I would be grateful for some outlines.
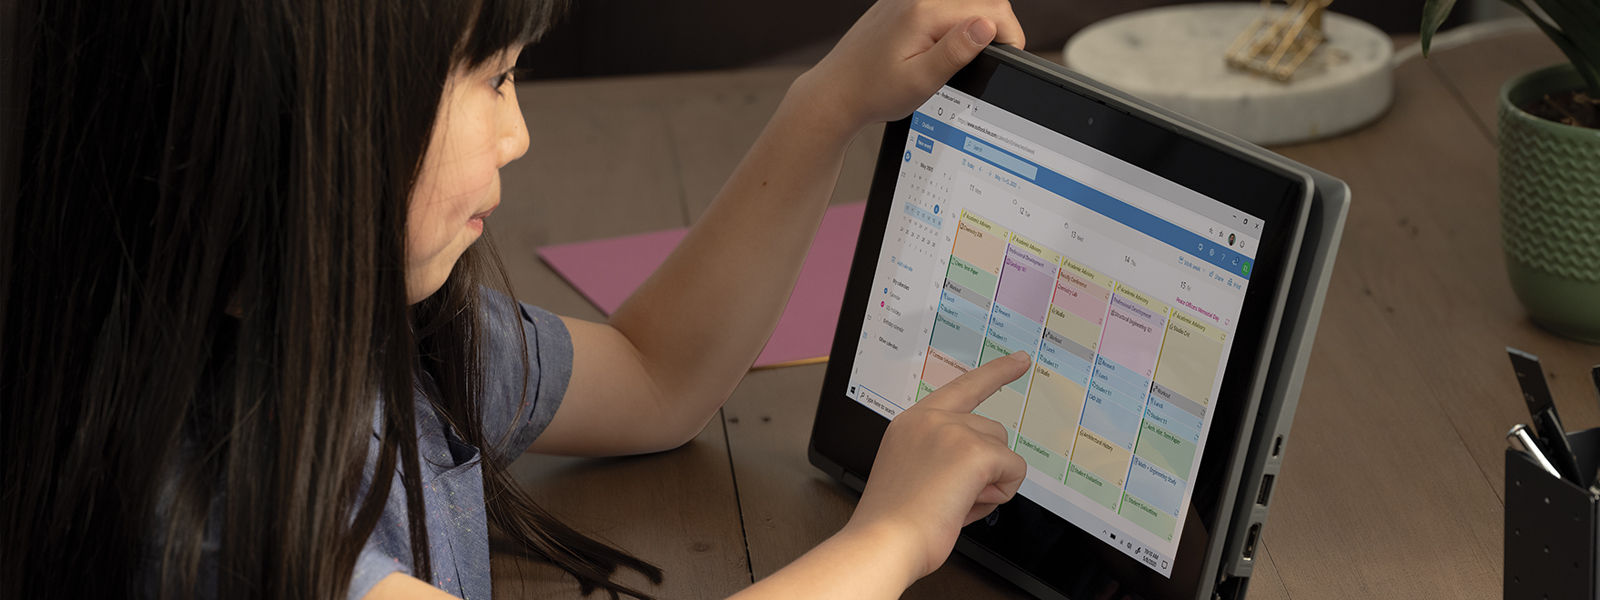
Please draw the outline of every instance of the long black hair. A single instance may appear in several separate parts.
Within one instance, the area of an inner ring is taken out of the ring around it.
[[[419,368],[440,384],[433,405],[470,444],[490,448],[476,411],[483,372],[476,311],[482,274],[495,274],[493,254],[471,248],[442,290],[414,308],[407,304],[404,264],[407,205],[451,69],[476,67],[507,48],[539,37],[561,8],[561,0],[126,0],[102,3],[24,0],[15,20],[15,74],[10,114],[23,117],[0,136],[15,136],[0,192],[0,464],[0,597],[185,596],[210,592],[201,564],[208,525],[222,531],[216,554],[216,597],[320,598],[344,595],[359,553],[379,518],[390,488],[381,476],[364,495],[359,489],[375,411],[382,410],[376,474],[400,472],[406,495],[415,575],[431,581],[412,396]],[[485,494],[493,524],[578,578],[582,590],[643,595],[609,579],[620,565],[659,581],[660,570],[571,530],[537,508],[485,451]]]

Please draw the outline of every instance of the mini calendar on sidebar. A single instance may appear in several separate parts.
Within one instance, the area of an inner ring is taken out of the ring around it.
[[[942,172],[935,174],[925,160],[908,160],[902,171],[901,191],[903,203],[897,216],[896,237],[905,250],[929,257],[939,256],[944,227],[944,222],[948,215],[947,207],[954,182],[950,174]]]

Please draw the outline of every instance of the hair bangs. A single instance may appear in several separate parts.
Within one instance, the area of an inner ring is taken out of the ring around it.
[[[467,32],[460,55],[456,57],[456,62],[468,68],[476,68],[492,57],[512,48],[527,45],[539,39],[566,10],[567,0],[481,0],[475,11],[476,16],[472,21],[471,29]]]

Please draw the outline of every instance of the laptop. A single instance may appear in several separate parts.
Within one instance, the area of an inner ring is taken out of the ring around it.
[[[1003,387],[974,411],[1004,424],[1010,446],[1028,462],[1028,475],[1015,499],[965,529],[955,549],[1041,598],[1137,597],[1152,600],[1244,597],[1348,206],[1348,190],[1343,182],[1007,46],[990,46],[909,117],[886,127],[810,443],[810,462],[853,489],[863,489],[885,427],[893,417],[968,370],[1016,351],[1028,352],[1034,363],[1023,377]]]

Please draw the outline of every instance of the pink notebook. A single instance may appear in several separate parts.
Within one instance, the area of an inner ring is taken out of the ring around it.
[[[787,306],[772,336],[754,364],[755,368],[785,366],[825,361],[829,352],[864,211],[864,202],[828,208]],[[540,248],[537,253],[554,270],[606,315],[612,314],[623,302],[665,259],[687,233],[687,227],[671,230]]]

